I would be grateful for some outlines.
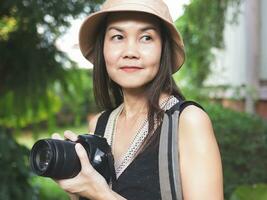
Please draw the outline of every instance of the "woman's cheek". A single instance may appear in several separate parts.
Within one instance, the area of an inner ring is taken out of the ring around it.
[[[160,64],[161,55],[161,51],[155,50],[156,49],[152,50],[150,48],[150,51],[147,51],[143,52],[143,58],[144,58],[143,62],[148,66],[151,68],[153,68],[152,72],[157,72]]]
[[[115,68],[114,64],[115,66],[118,62],[118,60],[121,54],[121,52],[122,51],[118,50],[118,48],[109,48],[108,50],[107,48],[105,52],[104,50],[104,56],[107,68],[109,66],[114,66]]]
[[[149,58],[149,59],[153,58],[153,60],[160,60],[161,52],[161,46],[156,44],[155,45],[151,45],[144,47],[143,47],[141,51],[142,51],[143,58]],[[151,56],[152,55],[154,56]]]

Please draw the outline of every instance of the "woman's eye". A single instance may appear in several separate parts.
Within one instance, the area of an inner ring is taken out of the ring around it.
[[[124,37],[121,35],[116,35],[112,36],[112,39],[120,40]]]
[[[141,38],[145,41],[148,41],[152,39],[152,37],[148,36],[144,36]]]

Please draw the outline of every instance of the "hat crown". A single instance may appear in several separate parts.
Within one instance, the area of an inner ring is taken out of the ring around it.
[[[101,9],[101,11],[108,10],[116,8],[122,8],[122,7],[127,10],[127,5],[132,4],[138,5],[139,6],[143,6],[146,8],[152,9],[153,11],[163,18],[167,20],[172,23],[173,21],[171,16],[167,5],[161,0],[141,0],[143,1],[137,0],[106,0],[102,6]]]

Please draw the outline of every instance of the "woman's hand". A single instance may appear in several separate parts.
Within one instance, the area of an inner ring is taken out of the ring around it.
[[[107,196],[112,193],[106,181],[91,165],[87,155],[86,151],[81,144],[77,143],[75,147],[76,152],[80,160],[81,164],[81,170],[79,174],[73,178],[60,180],[55,180],[63,190],[67,192],[72,200],[76,200],[80,196],[88,198],[92,200],[97,200],[106,199]],[[72,141],[77,141],[77,135],[70,131],[64,131],[64,137]],[[60,135],[56,133],[52,135],[52,139],[61,139]]]

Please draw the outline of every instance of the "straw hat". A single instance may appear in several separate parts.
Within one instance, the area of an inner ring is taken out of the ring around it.
[[[168,28],[172,38],[174,42],[173,45],[173,52],[175,60],[175,65],[173,69],[173,73],[179,70],[183,63],[185,59],[184,46],[181,35],[179,33],[176,29],[173,22],[167,6],[162,0],[107,0],[101,7],[100,11],[94,13],[90,15],[86,18],[81,26],[79,34],[79,43],[80,49],[84,57],[88,60],[93,63],[94,59],[94,48],[96,35],[98,32],[99,25],[101,25],[102,21],[108,13],[118,12],[123,11],[132,11],[143,12],[151,14],[158,17],[163,21],[165,26]]]

